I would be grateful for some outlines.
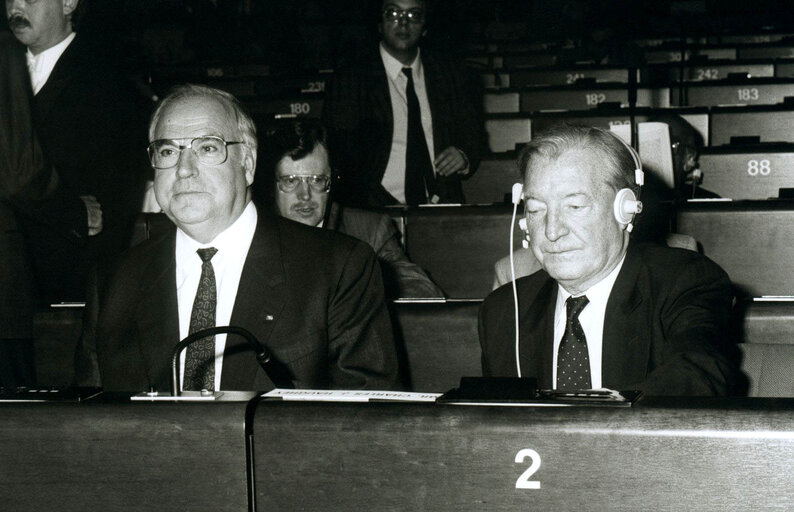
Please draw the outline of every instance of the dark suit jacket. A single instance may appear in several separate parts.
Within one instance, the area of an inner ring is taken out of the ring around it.
[[[632,243],[608,300],[604,325],[602,371],[603,386],[612,389],[639,389],[653,395],[720,395],[734,392],[740,377],[737,362],[738,351],[727,335],[732,297],[731,284],[725,272],[707,258],[686,250]],[[520,358],[523,377],[536,377],[540,388],[553,388],[552,376],[554,313],[558,284],[543,270],[517,281],[519,301],[520,337]],[[508,284],[491,293],[483,303],[480,314],[480,339],[482,350],[483,374],[487,376],[516,376],[512,286]]]
[[[230,324],[247,329],[269,349],[277,360],[286,365],[297,387],[393,389],[398,387],[396,353],[384,300],[380,273],[371,250],[363,243],[342,235],[301,225],[260,210],[255,235],[244,266]],[[175,246],[175,227],[131,249],[123,258],[106,291],[100,295],[98,323],[95,330],[90,325],[98,320],[89,312],[87,335],[78,352],[78,383],[87,384],[84,371],[95,347],[101,383],[107,391],[142,391],[152,386],[161,391],[168,391],[170,354],[179,339],[174,252]],[[221,390],[265,390],[273,387],[243,340],[228,335],[222,369]]]
[[[92,195],[99,201],[103,214],[103,231],[95,237],[86,237],[87,224],[84,211],[83,228],[72,233],[55,232],[35,222],[26,224],[41,292],[46,301],[83,300],[86,274],[97,260],[107,261],[118,255],[128,242],[134,218],[141,205],[145,173],[149,172],[146,157],[145,109],[136,108],[135,90],[109,65],[97,58],[97,53],[79,33],[58,60],[48,80],[33,100],[35,123],[45,155],[58,171],[62,186],[71,196]]]
[[[86,225],[86,209],[78,197],[67,195],[59,184],[59,176],[44,157],[34,129],[31,108],[32,95],[27,67],[21,47],[11,34],[0,32],[0,338],[32,338],[32,318],[35,307],[36,295],[26,238],[21,225],[21,219],[36,222],[55,232],[67,234]]]
[[[399,234],[392,220],[386,214],[343,206],[333,201],[329,208],[329,213],[323,225],[327,229],[341,232],[365,242],[374,250],[382,268],[387,298],[444,298],[444,292],[432,282],[425,272],[417,265],[409,260],[399,243]]]
[[[341,181],[337,197],[346,204],[375,206],[394,204],[396,200],[380,185],[388,162],[392,142],[393,118],[387,75],[377,48],[365,62],[356,67],[336,73],[327,90],[323,110],[323,121],[329,132],[330,154],[335,168],[340,170]],[[474,172],[479,164],[483,138],[483,122],[480,115],[482,98],[477,96],[474,83],[463,64],[445,59],[437,59],[428,51],[421,54],[433,124],[434,147],[436,155],[448,146],[455,146],[465,153],[470,163],[470,172]],[[438,177],[438,188],[441,201],[448,203],[464,203],[459,174],[448,177]]]

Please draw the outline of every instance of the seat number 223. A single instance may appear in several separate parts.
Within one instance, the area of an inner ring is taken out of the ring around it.
[[[529,467],[520,475],[515,484],[515,489],[540,489],[541,485],[541,482],[536,480],[530,480],[531,476],[541,467],[541,456],[534,450],[526,448],[519,451],[515,457],[515,463],[524,463],[527,458],[529,459],[530,463]]]

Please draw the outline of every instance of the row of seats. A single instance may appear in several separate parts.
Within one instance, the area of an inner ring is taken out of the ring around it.
[[[723,60],[711,61],[690,61],[682,63],[674,63],[645,65],[635,70],[635,81],[640,84],[673,85],[681,81],[691,82],[712,81],[727,79],[738,80],[742,78],[794,78],[794,60],[773,60],[767,59],[744,61]],[[618,83],[625,84],[629,82],[631,70],[626,67],[602,65],[574,65],[561,66],[495,70],[481,73],[482,84],[485,88],[496,89],[513,87],[570,85],[580,83]]]
[[[701,149],[699,164],[702,175],[701,187],[714,193],[723,198],[739,200],[758,200],[783,197],[790,197],[794,186],[794,144],[758,144],[721,146]],[[488,155],[483,159],[477,172],[463,184],[466,201],[471,204],[485,204],[505,202],[509,200],[512,183],[520,181],[515,152]]]
[[[787,97],[794,97],[794,79],[754,78],[740,81],[732,80],[718,80],[706,82],[685,82],[679,86],[653,86],[641,85],[637,88],[635,105],[640,107],[665,108],[672,106],[709,107],[736,105],[772,105],[785,102]],[[603,103],[629,106],[629,87],[624,83],[576,83],[571,85],[551,86],[531,86],[487,91],[484,95],[484,110],[487,114],[504,113],[526,113],[555,110],[587,110]]]
[[[794,132],[789,128],[794,120],[794,104],[788,102],[779,105],[751,106],[676,108],[665,109],[637,108],[634,112],[634,120],[638,123],[662,116],[676,115],[688,122],[701,136],[705,146],[719,146],[739,142],[794,142]],[[514,150],[516,145],[526,143],[535,135],[562,123],[590,125],[607,129],[616,125],[629,125],[631,118],[631,110],[612,104],[602,104],[595,108],[588,109],[512,114],[491,114],[486,117],[484,126],[487,134],[488,148],[492,153],[497,153]]]
[[[748,298],[766,296],[794,296],[794,262],[787,256],[794,253],[794,200],[764,201],[707,201],[687,201],[675,208],[671,226],[674,232],[691,236],[698,242],[700,251],[723,267],[732,279],[739,296]],[[508,204],[497,205],[434,206],[391,208],[385,210],[401,229],[406,254],[425,270],[451,299],[482,299],[491,291],[494,280],[493,264],[509,253],[509,239],[512,230],[514,250],[521,250],[522,233],[516,224],[511,224],[512,206]],[[136,235],[136,242],[159,230],[169,222],[163,214],[143,214]]]
[[[452,301],[440,302],[396,302],[390,306],[395,319],[395,332],[403,362],[412,390],[424,392],[442,392],[457,386],[462,376],[481,376],[480,351],[477,328],[477,317],[481,301],[476,300]],[[794,360],[794,302],[767,301],[763,302],[740,302],[735,311],[736,337],[743,354],[742,368],[749,377],[749,396],[794,396],[794,381],[790,377],[790,362]],[[73,379],[73,357],[82,322],[82,308],[65,309],[61,308],[39,313],[36,317],[35,343],[38,386],[67,387]]]

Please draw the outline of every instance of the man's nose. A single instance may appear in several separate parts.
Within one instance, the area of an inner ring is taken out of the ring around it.
[[[550,209],[546,214],[545,225],[545,236],[550,241],[555,241],[567,234],[568,230],[565,224],[563,216],[559,213]]]
[[[184,148],[180,153],[177,163],[177,176],[183,178],[191,176],[196,173],[196,161],[197,157],[190,148]]]
[[[311,188],[306,180],[300,180],[297,189],[297,197],[304,201],[310,200],[312,196]]]

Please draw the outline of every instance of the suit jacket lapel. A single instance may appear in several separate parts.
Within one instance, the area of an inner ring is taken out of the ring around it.
[[[230,325],[242,327],[250,331],[263,345],[267,346],[274,326],[286,302],[285,286],[286,281],[277,222],[272,215],[260,209],[255,233],[243,269],[232,315]],[[260,368],[247,342],[239,336],[228,336],[224,353],[223,368],[221,378],[221,389],[234,390],[252,389]]]
[[[622,268],[618,275],[609,297],[605,314],[602,356],[602,386],[616,389],[644,380],[646,374],[650,347],[648,338],[643,334],[648,320],[640,307],[644,300],[644,295],[639,282],[639,276],[642,260],[630,246]]]
[[[528,308],[524,310],[520,319],[520,358],[522,374],[528,376],[535,376],[538,381],[538,388],[547,389],[553,387],[552,378],[554,322],[554,314],[557,291],[556,281],[550,278],[543,285]]]
[[[77,35],[60,57],[47,81],[34,98],[37,116],[41,122],[45,122],[63,90],[73,81],[78,70],[79,37]]]
[[[152,250],[153,256],[148,271],[143,272],[138,297],[140,301],[135,312],[136,322],[139,333],[140,351],[150,372],[149,381],[161,391],[168,389],[169,382],[155,382],[152,375],[163,375],[163,368],[166,368],[165,374],[170,375],[169,369],[172,349],[179,341],[179,324],[176,288],[176,268],[174,255],[175,247],[175,229],[170,229],[166,235],[160,239]]]

